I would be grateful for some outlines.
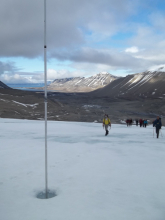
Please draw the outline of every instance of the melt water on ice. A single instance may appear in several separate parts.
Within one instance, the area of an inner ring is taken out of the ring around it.
[[[5,220],[114,220],[165,220],[165,148],[164,139],[165,137],[164,126],[162,130],[163,135],[158,140],[153,133],[153,129],[151,125],[146,128],[133,127],[127,127],[124,125],[113,125],[108,136],[104,136],[104,131],[101,124],[95,123],[58,122],[52,121],[48,121],[48,188],[56,192],[57,196],[50,199],[40,199],[36,198],[37,193],[45,189],[45,162],[44,121],[38,121],[19,120],[9,119],[0,119],[0,196],[0,219]]]

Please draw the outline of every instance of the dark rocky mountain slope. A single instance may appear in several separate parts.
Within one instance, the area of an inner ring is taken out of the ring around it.
[[[99,89],[90,93],[92,94],[90,95],[115,97],[135,99],[138,97],[145,98],[157,98],[164,99],[165,97],[165,72],[158,70],[160,71],[148,71],[137,74],[131,75],[129,75],[125,77],[119,78],[109,84],[103,88]]]
[[[10,87],[5,84],[1,81],[0,82],[0,88],[4,88],[2,89],[6,88],[4,89],[10,89]]]

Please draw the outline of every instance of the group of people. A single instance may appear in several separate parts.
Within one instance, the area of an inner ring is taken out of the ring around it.
[[[162,126],[161,118],[158,115],[156,119],[156,120],[153,121],[153,127],[157,128],[156,129],[157,138],[159,138],[159,133]],[[107,114],[105,114],[103,120],[103,128],[105,128],[106,134],[105,132],[105,136],[107,136],[109,132],[108,129],[109,125],[111,129],[111,123],[110,119]],[[146,127],[148,123],[147,119],[138,119],[134,120],[136,121],[136,125],[137,127],[139,123],[140,127]],[[127,119],[126,122],[127,126],[128,126],[132,125],[133,121],[132,119]]]
[[[147,119],[135,119],[136,125],[136,126],[140,125],[140,127],[146,127],[148,123]],[[131,126],[133,122],[133,120],[131,119],[127,119],[126,122],[127,126]]]
[[[138,119],[140,120],[136,119],[136,125],[137,127],[139,123],[140,127],[145,127],[149,124],[148,123],[147,119]]]
[[[133,121],[132,119],[127,119],[126,121],[127,127],[132,125]]]

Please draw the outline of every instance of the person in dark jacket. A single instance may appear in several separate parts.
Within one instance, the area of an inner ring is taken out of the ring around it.
[[[162,126],[162,124],[161,119],[158,115],[157,118],[153,123],[153,127],[156,127],[156,130],[157,138],[159,138],[159,132]]]
[[[139,120],[137,118],[136,120],[136,126],[138,126],[138,124]]]

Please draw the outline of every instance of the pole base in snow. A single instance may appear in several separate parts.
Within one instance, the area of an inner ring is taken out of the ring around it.
[[[47,194],[46,196],[46,192],[42,191],[43,192],[38,192],[36,196],[38,199],[49,199],[54,197],[58,195],[57,194],[55,191],[48,190]]]

